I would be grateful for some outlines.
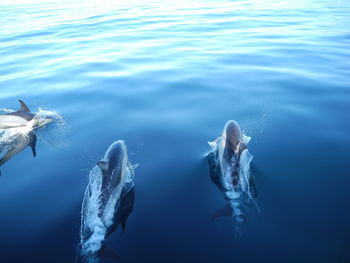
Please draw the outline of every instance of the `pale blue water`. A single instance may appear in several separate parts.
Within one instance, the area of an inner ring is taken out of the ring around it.
[[[108,244],[120,257],[121,262],[325,262],[350,263],[350,161],[350,2],[346,0],[244,1],[121,1],[18,4],[5,1],[0,6],[0,108],[18,109],[18,98],[22,98],[35,113],[39,107],[59,113],[65,120],[64,127],[52,125],[40,131],[37,146],[37,157],[33,158],[28,147],[1,167],[0,188],[0,263],[44,262],[57,263],[74,262],[79,237],[81,204],[90,171],[114,140],[123,139],[127,142],[130,162],[140,164],[135,173],[135,206],[123,235],[118,229],[109,237]],[[256,178],[260,215],[250,217],[242,230],[243,236],[236,240],[231,218],[211,219],[213,212],[226,204],[222,195],[210,180],[205,155],[209,150],[207,142],[219,135],[228,119],[236,119],[251,138],[249,151],[254,155],[252,171]]]

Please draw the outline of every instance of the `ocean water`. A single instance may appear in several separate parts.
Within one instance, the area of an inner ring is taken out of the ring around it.
[[[192,0],[136,1],[5,1],[0,1],[0,109],[18,109],[18,99],[24,100],[33,112],[48,110],[63,118],[38,131],[37,155],[34,159],[29,147],[1,166],[0,189],[0,263],[61,263],[74,262],[79,241],[81,206],[90,171],[102,157],[109,145],[120,138],[126,141],[130,163],[139,165],[135,172],[135,203],[124,234],[118,227],[105,242],[119,257],[121,262],[132,263],[144,262],[161,263],[196,262],[201,263],[224,262],[291,262],[350,263],[350,25],[350,4],[349,0],[221,1]],[[251,169],[256,181],[260,214],[250,216],[242,228],[242,237],[236,238],[232,218],[212,219],[213,212],[226,205],[223,196],[210,179],[206,155],[210,149],[208,143],[219,135],[226,121],[231,119],[238,121],[247,136],[251,137],[248,150],[254,156]],[[101,262],[115,262],[105,257]]]

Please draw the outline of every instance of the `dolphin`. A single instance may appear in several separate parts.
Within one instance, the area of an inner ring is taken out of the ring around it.
[[[116,254],[108,250],[104,244],[106,237],[120,224],[124,233],[127,219],[133,209],[134,199],[134,184],[133,179],[134,175],[133,168],[128,160],[127,151],[125,141],[119,140],[110,145],[104,156],[90,172],[88,185],[86,189],[82,205],[81,218],[81,225],[79,251],[77,255],[77,262],[98,262],[100,257],[108,253],[110,257],[117,258]]]
[[[34,128],[38,128],[43,126],[53,121],[53,119],[49,118],[45,118],[41,117],[36,114],[32,113],[27,106],[22,100],[19,100],[20,105],[20,109],[14,112],[4,114],[0,114],[0,129],[7,129],[23,127],[30,125]]]
[[[247,221],[244,212],[247,205],[254,202],[253,197],[256,197],[256,193],[255,184],[250,173],[250,163],[253,158],[253,156],[249,153],[247,145],[249,143],[250,137],[244,136],[238,123],[233,120],[229,120],[225,125],[221,135],[214,141],[209,143],[212,149],[212,150],[208,155],[209,169],[209,173],[212,180],[218,187],[220,191],[224,193],[224,197],[228,202],[228,206],[215,212],[212,218],[231,215],[234,219],[235,223],[241,223]]]
[[[29,108],[26,105],[22,100],[19,100],[20,104],[20,108],[18,111],[10,113],[0,115],[0,166],[2,165],[18,153],[28,146],[30,146],[34,157],[36,156],[36,143],[37,139],[36,134],[36,129],[42,127],[54,120],[50,118],[44,118],[30,112]],[[1,176],[1,170],[0,173]]]
[[[127,175],[127,165],[128,161],[125,142],[123,141],[117,141],[112,144],[107,150],[103,159],[98,162],[97,165],[100,168],[102,175],[101,202],[102,200],[101,207],[102,211],[106,205],[109,197],[114,194],[120,195],[121,191],[124,186]]]
[[[1,114],[0,117],[0,129],[6,129],[20,127],[26,126],[28,122],[32,120],[35,116],[35,114],[31,113],[29,109],[26,105],[22,100],[19,100],[20,105],[20,109],[17,111],[11,113]]]

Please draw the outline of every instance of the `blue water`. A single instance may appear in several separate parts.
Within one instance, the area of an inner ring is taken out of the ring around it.
[[[102,157],[108,146],[117,139],[126,140],[130,162],[141,164],[135,171],[135,205],[123,235],[119,228],[107,238],[107,245],[117,253],[121,262],[201,262],[289,262],[350,263],[350,120],[350,2],[346,0],[224,1],[99,1],[22,3],[18,1],[3,1],[0,6],[0,108],[17,109],[19,97],[35,112],[42,108],[60,114],[64,120],[62,125],[49,125],[38,132],[37,157],[33,158],[29,147],[1,166],[0,189],[0,263],[59,263],[74,262],[79,238],[81,204],[88,181],[89,172]],[[257,202],[262,213],[252,216],[243,226],[241,239],[235,236],[231,217],[212,220],[212,213],[226,204],[223,196],[209,178],[206,154],[210,149],[207,142],[218,136],[228,119],[236,119],[250,138],[249,150],[253,155],[252,169],[258,192]]]

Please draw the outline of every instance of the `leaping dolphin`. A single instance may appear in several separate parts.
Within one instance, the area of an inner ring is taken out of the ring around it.
[[[107,247],[103,246],[106,236],[120,224],[124,233],[127,219],[133,208],[134,198],[134,186],[133,179],[134,175],[133,168],[128,160],[127,153],[127,149],[124,141],[120,140],[110,145],[103,158],[94,168],[90,173],[89,178],[89,183],[86,189],[82,205],[81,218],[81,226],[79,250],[77,257],[77,262],[99,262],[99,258],[102,254],[106,255]],[[114,252],[109,252],[110,256],[117,258]]]
[[[225,199],[228,201],[228,207],[217,211],[213,217],[229,215],[234,218],[236,225],[236,230],[239,230],[237,224],[246,221],[246,218],[244,214],[244,208],[251,203],[255,204],[253,197],[256,197],[256,191],[254,182],[250,174],[250,163],[253,157],[248,151],[247,145],[250,139],[242,133],[239,124],[233,120],[229,120],[226,124],[221,135],[214,141],[209,143],[212,149],[208,156],[210,173],[211,178],[213,181],[224,194]]]

